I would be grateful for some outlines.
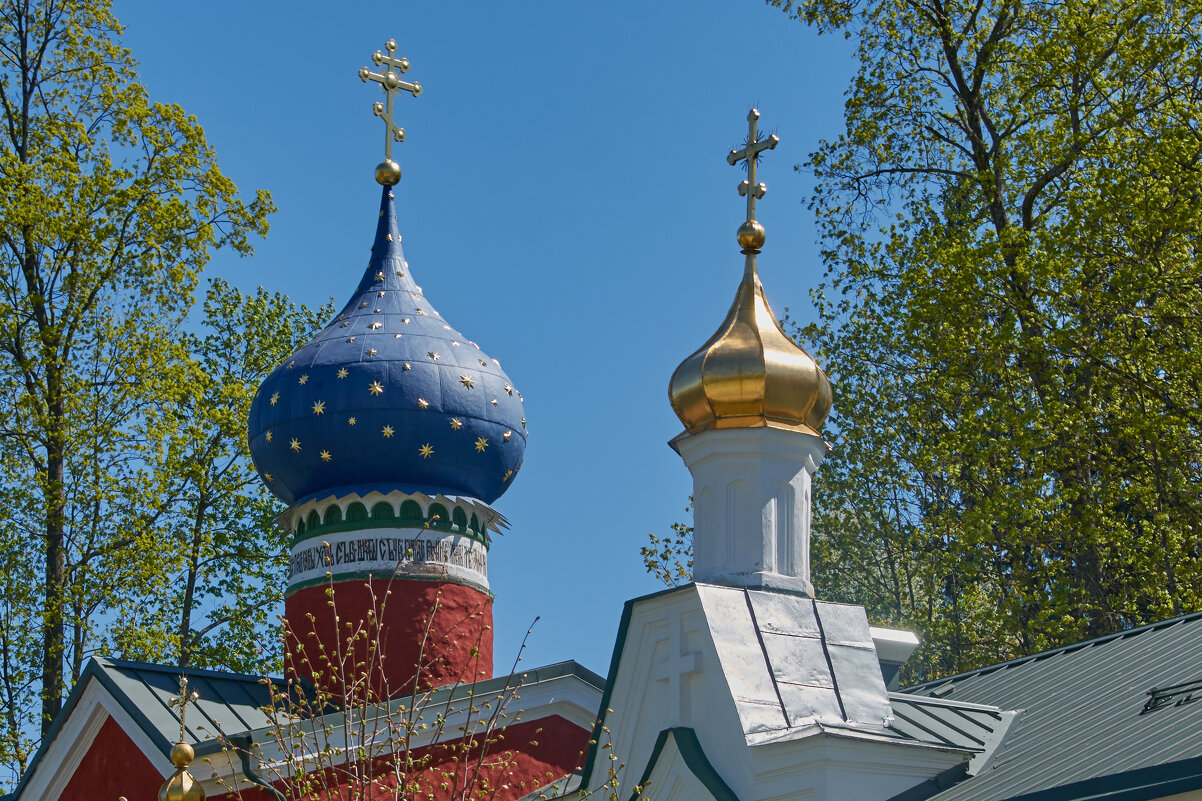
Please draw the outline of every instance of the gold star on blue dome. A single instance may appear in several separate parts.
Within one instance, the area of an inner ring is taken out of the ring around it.
[[[428,443],[422,445],[419,449],[419,454],[424,458],[429,458],[434,452],[433,447]]]
[[[373,395],[379,395],[384,392],[384,388],[382,384],[378,381],[373,381],[369,387],[369,392]]]
[[[477,452],[484,452],[488,446],[488,441],[485,437],[481,436],[476,439],[475,448]]]

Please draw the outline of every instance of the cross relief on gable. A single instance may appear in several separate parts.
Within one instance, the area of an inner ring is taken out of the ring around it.
[[[703,671],[702,653],[692,645],[699,632],[697,625],[683,616],[673,615],[667,619],[668,636],[656,642],[656,651],[662,645],[666,645],[666,656],[655,664],[653,674],[656,681],[665,684],[669,725],[687,725],[693,722],[692,679]]]

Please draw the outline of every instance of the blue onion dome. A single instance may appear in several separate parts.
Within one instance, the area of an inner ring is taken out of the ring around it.
[[[273,493],[289,504],[318,495],[377,490],[467,496],[490,504],[507,489],[522,464],[527,434],[522,397],[498,363],[442,319],[414,281],[402,251],[391,186],[384,186],[378,225],[370,262],[351,300],[323,331],[273,371],[261,385],[252,403],[247,434],[255,466]]]

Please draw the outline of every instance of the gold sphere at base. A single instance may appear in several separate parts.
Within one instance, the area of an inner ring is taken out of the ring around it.
[[[170,753],[170,757],[172,764],[178,768],[182,768],[186,767],[191,763],[195,756],[194,750],[192,746],[183,742],[175,744]]]
[[[745,250],[758,250],[764,245],[766,234],[764,227],[757,221],[753,220],[748,220],[739,227],[737,234],[737,239],[740,246]]]
[[[380,184],[389,186],[398,184],[401,178],[401,167],[395,162],[389,160],[381,163],[375,168],[375,180]]]

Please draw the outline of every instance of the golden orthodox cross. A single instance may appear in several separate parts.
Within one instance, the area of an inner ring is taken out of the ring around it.
[[[180,729],[180,738],[179,742],[185,742],[186,734],[186,725],[185,721],[186,713],[186,706],[190,703],[195,703],[199,698],[199,694],[195,691],[188,693],[188,682],[186,677],[181,675],[179,678],[179,695],[167,702],[169,707],[179,707]]]
[[[756,182],[756,166],[760,155],[763,151],[774,149],[779,142],[779,138],[774,134],[763,139],[759,138],[757,127],[759,116],[758,110],[753,108],[749,111],[747,118],[749,125],[745,146],[740,150],[732,150],[727,157],[728,164],[735,165],[740,161],[746,161],[747,165],[748,178],[740,183],[738,187],[739,195],[747,197],[747,221],[755,221],[755,200],[763,197],[766,191],[765,184]]]
[[[373,63],[377,66],[384,65],[384,71],[375,73],[365,66],[359,72],[359,76],[363,82],[374,81],[380,83],[387,99],[382,103],[378,101],[373,104],[373,111],[375,115],[382,118],[386,124],[385,161],[391,161],[392,141],[403,142],[405,137],[404,129],[396,124],[393,118],[393,98],[398,91],[410,92],[415,99],[423,90],[419,83],[402,81],[399,76],[407,71],[410,65],[407,59],[394,57],[398,46],[394,39],[389,39],[386,44],[387,55],[378,50],[372,56]]]

